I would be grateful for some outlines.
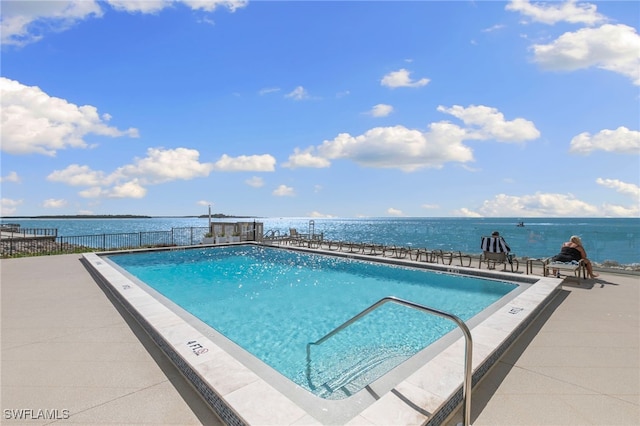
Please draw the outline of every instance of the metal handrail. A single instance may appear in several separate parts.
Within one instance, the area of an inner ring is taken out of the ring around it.
[[[448,319],[456,323],[463,332],[465,339],[465,356],[464,369],[463,392],[463,424],[466,426],[470,425],[471,404],[472,366],[472,338],[470,330],[464,322],[458,317],[452,314],[392,296],[388,296],[381,299],[336,328],[318,340],[307,344],[307,377],[310,377],[310,366],[311,360],[310,347],[313,345],[319,345],[331,337],[369,313],[386,303],[391,302],[400,304]]]

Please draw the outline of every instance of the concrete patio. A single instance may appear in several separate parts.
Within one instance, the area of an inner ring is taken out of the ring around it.
[[[1,330],[1,392],[2,424],[38,424],[65,423],[88,424],[222,424],[140,327],[95,281],[80,261],[80,254],[0,260]],[[640,276],[604,272],[597,280],[566,281],[560,294],[473,391],[472,424],[480,425],[640,425]],[[459,414],[450,424],[460,421]]]

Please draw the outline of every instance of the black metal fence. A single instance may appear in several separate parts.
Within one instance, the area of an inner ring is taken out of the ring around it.
[[[1,258],[88,252],[159,247],[196,245],[201,243],[205,234],[209,231],[209,227],[186,227],[184,228],[173,228],[169,231],[153,231],[130,233],[120,233],[72,236],[57,236],[57,232],[26,232],[32,230],[22,229],[18,232],[12,234],[3,231],[1,242]]]

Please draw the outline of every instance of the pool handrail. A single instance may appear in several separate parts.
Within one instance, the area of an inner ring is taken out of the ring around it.
[[[369,313],[386,303],[390,302],[400,304],[448,319],[456,323],[458,327],[462,330],[465,338],[465,359],[464,363],[463,396],[463,426],[470,426],[472,381],[472,338],[470,330],[464,322],[460,318],[453,314],[433,308],[422,305],[393,296],[386,296],[373,304],[316,341],[308,343],[306,348],[307,354],[307,377],[310,378],[310,372],[311,356],[310,349],[312,345],[319,345],[331,337]]]

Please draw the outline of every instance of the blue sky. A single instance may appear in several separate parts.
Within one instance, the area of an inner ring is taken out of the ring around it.
[[[210,204],[214,213],[282,217],[379,217],[383,216],[480,217],[639,217],[640,205],[640,3],[629,1],[584,2],[410,1],[282,1],[2,1],[1,105],[2,109],[2,216],[92,214],[205,215]]]

